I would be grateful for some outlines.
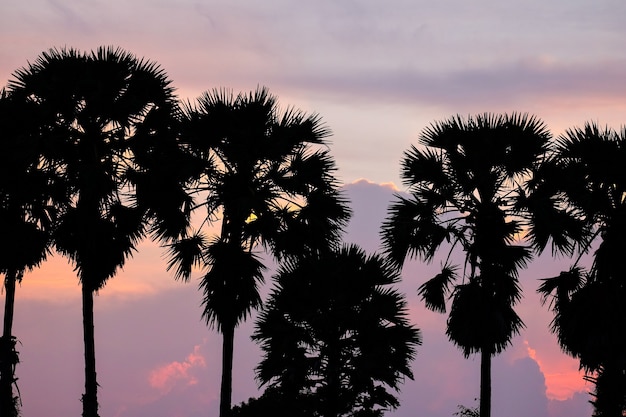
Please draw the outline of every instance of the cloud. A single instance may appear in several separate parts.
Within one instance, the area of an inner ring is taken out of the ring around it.
[[[353,215],[347,228],[346,233],[346,240],[351,243],[356,243],[362,246],[366,250],[371,252],[380,250],[380,246],[379,231],[383,220],[387,214],[387,209],[394,197],[394,193],[398,191],[397,187],[392,183],[377,184],[365,179],[360,179],[342,187],[350,201],[350,205],[353,209]]]
[[[158,390],[163,394],[170,392],[175,386],[189,386],[198,384],[198,380],[194,373],[195,369],[207,367],[205,359],[200,353],[200,345],[195,345],[193,351],[189,354],[185,360],[181,362],[175,361],[152,370],[149,376],[149,385]]]
[[[338,101],[393,102],[412,105],[442,106],[459,110],[461,106],[518,106],[521,101],[533,105],[538,99],[567,101],[569,105],[588,105],[590,98],[618,103],[625,94],[621,76],[626,65],[622,54],[616,54],[614,48],[621,47],[625,29],[616,17],[624,5],[611,4],[612,11],[582,4],[531,2],[524,7],[493,5],[480,1],[469,6],[456,2],[420,7],[417,14],[415,2],[396,2],[392,8],[374,1],[343,4],[323,2],[295,6],[287,2],[259,5],[249,1],[239,5],[210,5],[187,1],[155,3],[143,1],[130,4],[118,1],[106,3],[92,2],[87,8],[76,3],[49,0],[38,5],[38,9],[9,8],[6,23],[8,33],[28,32],[28,50],[4,51],[0,61],[16,67],[3,67],[0,71],[8,73],[40,51],[32,43],[47,47],[67,45],[90,49],[102,44],[116,43],[157,60],[172,74],[176,85],[196,94],[217,85],[244,85],[269,84],[275,89],[298,91],[303,95]]]
[[[552,3],[530,0],[522,9],[511,4],[492,4],[483,0],[469,4],[457,1],[423,4],[407,1],[394,2],[393,7],[374,1],[338,3],[327,0],[304,5],[281,1],[270,4],[250,2],[217,4],[189,0],[153,2],[89,2],[89,6],[67,2],[36,0],[11,7],[1,16],[6,47],[0,50],[0,79],[8,80],[12,72],[50,47],[67,45],[90,51],[100,45],[118,45],[158,63],[169,74],[181,99],[194,99],[206,90],[223,86],[244,92],[265,84],[286,103],[319,112],[338,135],[333,150],[346,182],[365,176],[381,181],[396,180],[400,155],[425,125],[457,113],[465,115],[483,112],[525,111],[542,117],[556,133],[591,119],[617,127],[623,123],[626,91],[621,75],[626,71],[626,57],[622,46],[626,27],[618,20],[626,6],[612,1],[610,6],[559,1]]]
[[[581,371],[575,365],[575,360],[557,361],[563,358],[564,354],[562,352],[560,357],[555,361],[551,361],[548,354],[538,355],[537,350],[532,348],[527,340],[523,340],[528,353],[528,356],[536,362],[545,378],[546,384],[546,396],[552,400],[566,400],[581,392],[585,392],[587,388],[588,384],[583,380]],[[551,363],[546,365],[540,357],[541,355]]]
[[[549,417],[554,417],[571,416],[569,417],[579,416],[584,417],[592,415],[593,408],[590,402],[591,396],[584,392],[577,392],[570,398],[563,400],[554,399],[549,401],[548,405]]]
[[[353,100],[366,100],[373,103],[396,103],[415,107],[426,106],[435,106],[463,113],[478,108],[502,111],[521,107],[537,108],[537,102],[542,99],[553,105],[573,107],[595,105],[623,105],[623,98],[626,94],[626,89],[621,77],[626,69],[626,60],[605,60],[582,65],[562,62],[546,63],[543,57],[537,56],[509,62],[498,62],[486,67],[469,65],[462,68],[455,67],[432,71],[409,68],[362,69],[356,72],[331,70],[311,72],[301,71],[289,75],[277,74],[273,84],[282,85],[288,84],[290,88],[332,100],[346,101]]]
[[[493,367],[492,378],[493,415],[505,415],[509,417],[524,417],[528,416],[539,417],[548,417],[548,401],[546,394],[545,378],[535,360],[529,357],[524,357],[508,363],[505,358],[494,358],[495,366]],[[585,417],[575,414],[570,417]]]
[[[67,2],[62,2],[58,0],[47,0],[52,15],[58,19],[60,24],[68,30],[68,29],[82,33],[86,35],[91,33],[92,29],[90,23],[84,17],[89,17],[93,18],[97,15],[87,8],[80,11],[82,4],[75,4],[76,7],[68,6]],[[101,8],[96,4],[95,6],[93,1],[89,8],[96,6],[97,10]]]

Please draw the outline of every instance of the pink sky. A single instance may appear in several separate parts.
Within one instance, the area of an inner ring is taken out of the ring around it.
[[[16,70],[48,48],[67,46],[90,50],[102,45],[120,46],[159,63],[171,77],[182,99],[193,99],[209,88],[225,87],[244,92],[265,84],[281,103],[319,113],[334,133],[331,146],[355,213],[346,241],[359,243],[370,251],[378,249],[378,229],[394,189],[399,189],[399,160],[427,124],[460,113],[522,111],[539,115],[555,134],[589,120],[619,128],[625,121],[626,97],[625,3],[620,0],[526,1],[524,5],[484,0],[471,2],[398,0],[391,5],[376,0],[348,1],[290,2],[286,0],[225,2],[180,0],[148,1],[5,0],[0,9],[0,84],[5,84]],[[200,321],[200,298],[195,284],[176,283],[166,271],[161,249],[148,242],[96,299],[96,340],[102,416],[205,416],[217,412],[221,339]],[[82,346],[79,286],[70,266],[61,257],[54,257],[39,270],[26,276],[17,294],[15,333],[22,343],[18,375],[26,417],[79,415],[82,386]],[[508,350],[494,361],[494,416],[581,417],[590,415],[586,390],[575,361],[562,354],[548,327],[552,316],[539,302],[536,279],[556,274],[570,262],[545,257],[531,264],[521,278],[525,297],[517,308],[527,327]],[[478,358],[466,359],[445,337],[445,316],[425,311],[415,290],[438,266],[437,260],[432,266],[409,261],[401,287],[407,294],[415,325],[421,328],[425,339],[414,364],[415,379],[403,385],[400,409],[388,415],[399,417],[422,415],[433,417],[451,416],[458,404],[472,406],[478,394]],[[242,401],[257,393],[253,370],[259,359],[259,352],[249,339],[253,324],[250,320],[237,333],[234,401]]]

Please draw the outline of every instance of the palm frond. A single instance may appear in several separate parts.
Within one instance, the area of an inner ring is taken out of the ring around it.
[[[445,265],[440,273],[420,286],[418,292],[428,309],[436,312],[445,313],[446,309],[446,301],[450,293],[450,286],[457,278],[456,267]]]
[[[263,273],[265,267],[255,254],[239,246],[231,244],[221,239],[214,239],[207,247],[204,253],[205,263],[211,267],[201,280],[200,287],[203,293],[203,317],[208,325],[215,326],[219,332],[224,327],[236,326],[249,315],[252,310],[258,308],[261,304],[261,299],[259,293],[259,285],[264,282]]]
[[[193,267],[199,267],[203,265],[203,254],[207,244],[207,239],[199,231],[190,236],[182,238],[172,243],[166,245],[168,262],[166,267],[167,271],[174,270],[174,277],[176,280],[181,279],[184,281],[189,281]]]
[[[455,290],[454,297],[448,321],[446,333],[452,342],[461,348],[465,356],[484,351],[494,354],[499,354],[510,344],[514,335],[518,334],[525,325],[507,301],[493,296],[488,287],[482,286],[480,278],[472,280],[466,284],[458,285]]]
[[[402,265],[407,256],[421,256],[427,261],[432,259],[437,249],[451,234],[451,230],[436,220],[435,214],[431,212],[418,201],[397,195],[397,201],[390,206],[387,219],[383,222],[381,234],[385,253],[398,265]]]
[[[450,179],[446,172],[446,167],[444,159],[441,153],[431,148],[421,149],[412,146],[409,150],[405,151],[403,160],[401,162],[401,174],[404,184],[410,187],[415,187],[421,185],[438,190],[450,187]]]
[[[573,266],[567,271],[562,271],[558,276],[549,278],[541,279],[542,283],[536,291],[541,295],[541,301],[543,305],[547,301],[548,297],[553,297],[550,303],[550,309],[556,309],[568,302],[572,294],[576,291],[581,288],[585,281],[585,272],[581,267]]]

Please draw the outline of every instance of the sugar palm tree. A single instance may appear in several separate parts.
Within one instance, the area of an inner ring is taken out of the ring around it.
[[[480,416],[489,417],[491,406],[491,357],[504,349],[524,325],[512,307],[521,297],[517,273],[531,257],[530,249],[517,241],[525,221],[516,203],[530,172],[546,149],[550,136],[544,124],[535,117],[515,113],[511,115],[486,114],[465,118],[458,116],[433,124],[422,131],[419,148],[414,146],[406,152],[402,164],[402,179],[409,189],[409,197],[400,196],[392,205],[382,229],[383,242],[387,254],[400,267],[408,256],[433,261],[445,241],[453,247],[460,247],[465,255],[462,282],[457,283],[460,268],[450,262],[451,250],[444,258],[442,272],[420,286],[419,292],[429,309],[445,313],[448,295],[453,297],[446,333],[451,341],[461,348],[466,357],[474,353],[481,353]]]
[[[54,246],[58,252],[69,257],[74,264],[82,287],[83,323],[85,354],[85,392],[82,399],[84,417],[96,417],[98,408],[93,313],[93,293],[101,290],[132,253],[137,243],[148,230],[150,219],[156,219],[151,224],[159,236],[172,238],[184,230],[183,215],[172,215],[190,202],[185,193],[176,188],[184,183],[182,172],[171,170],[179,154],[173,153],[170,162],[162,156],[164,149],[175,149],[176,102],[170,82],[163,71],[154,63],[138,59],[130,53],[114,48],[100,48],[90,54],[71,49],[45,51],[34,63],[15,72],[9,87],[13,94],[36,105],[41,116],[41,137],[44,161],[54,167],[65,183],[67,198],[53,235]],[[160,204],[150,204],[158,199],[149,195],[157,189],[150,181],[166,176],[161,169],[174,178],[158,185]],[[168,213],[174,217],[174,222],[169,224],[164,217]]]
[[[419,331],[409,324],[404,297],[390,286],[401,280],[398,271],[382,257],[377,255],[367,256],[363,250],[354,245],[332,252],[326,252],[289,261],[281,265],[275,278],[276,285],[257,323],[253,339],[260,343],[264,356],[256,372],[260,382],[278,390],[282,396],[281,403],[286,415],[302,410],[305,403],[317,410],[315,414],[323,417],[382,415],[383,410],[397,407],[400,403],[388,389],[397,390],[404,377],[413,378],[410,363],[421,340]]]
[[[580,255],[571,269],[554,278],[545,279],[538,290],[546,301],[550,299],[550,306],[555,314],[552,327],[563,350],[580,361],[580,365],[587,373],[586,378],[595,384],[594,416],[621,417],[626,410],[626,344],[622,336],[626,330],[626,311],[624,307],[626,298],[626,278],[621,260],[626,250],[626,177],[623,170],[623,161],[626,156],[626,129],[618,131],[608,128],[602,129],[597,124],[589,123],[582,128],[572,128],[558,138],[556,149],[545,169],[538,172],[537,188],[544,194],[559,202],[560,216],[571,224],[579,223],[578,232],[565,235],[562,240],[581,247],[581,253],[589,252],[591,245],[596,246],[592,264],[588,270],[580,266]],[[545,236],[552,237],[553,231],[542,231]],[[568,225],[561,220],[557,224],[563,228]],[[536,210],[538,217],[548,210]]]
[[[205,168],[193,189],[206,200],[196,208],[206,210],[203,214],[204,222],[197,230],[170,246],[171,254],[170,268],[175,268],[175,277],[189,279],[193,263],[198,263],[208,270],[201,280],[200,286],[203,293],[203,318],[223,335],[223,348],[220,417],[228,417],[231,408],[233,345],[235,328],[260,304],[259,286],[263,281],[264,265],[256,252],[264,248],[277,257],[291,256],[318,251],[333,245],[349,216],[349,211],[339,192],[334,176],[334,162],[325,148],[325,139],[329,134],[317,115],[308,116],[292,107],[280,112],[275,98],[263,87],[253,92],[235,96],[227,90],[215,90],[203,94],[195,104],[188,103],[184,109],[183,138],[194,154],[205,161]],[[209,237],[203,227],[217,222],[221,225],[219,233]]]
[[[16,284],[21,281],[24,272],[37,266],[45,259],[49,249],[50,233],[55,213],[54,204],[57,199],[62,199],[63,195],[57,195],[59,188],[45,166],[41,164],[36,127],[36,110],[28,103],[13,99],[3,90],[0,94],[0,171],[0,232],[10,244],[4,245],[0,255],[0,273],[4,274],[5,305],[4,310],[3,332],[0,341],[0,416],[18,416],[18,396],[13,394],[13,386],[17,379],[15,375],[15,367],[19,360],[15,346],[17,340],[12,333]]]

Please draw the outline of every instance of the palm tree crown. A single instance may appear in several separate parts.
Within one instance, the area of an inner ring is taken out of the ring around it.
[[[491,355],[501,352],[524,324],[512,308],[521,296],[518,281],[518,272],[532,256],[529,248],[517,242],[527,221],[520,211],[519,198],[533,169],[546,149],[550,136],[544,124],[535,117],[515,113],[511,115],[484,114],[465,119],[459,116],[433,124],[422,131],[420,138],[421,147],[411,147],[402,161],[402,177],[409,190],[409,197],[398,196],[398,201],[392,204],[382,232],[386,253],[401,267],[406,257],[419,257],[431,262],[444,242],[461,247],[465,256],[463,283],[450,287],[457,278],[458,267],[450,264],[451,248],[444,262],[442,272],[421,286],[420,293],[429,309],[445,313],[447,296],[452,292],[453,298],[447,329],[448,337],[462,349],[465,355],[482,352],[484,366]],[[488,417],[490,406],[482,401],[481,416]],[[489,395],[489,388],[481,392],[481,401]],[[487,377],[488,369],[483,368],[483,380]]]
[[[387,391],[387,387],[397,390],[404,377],[413,377],[410,365],[415,353],[415,347],[421,343],[420,332],[409,324],[404,297],[389,286],[399,281],[400,277],[396,269],[378,255],[368,256],[357,246],[347,246],[336,252],[300,258],[282,264],[276,276],[276,285],[258,321],[253,338],[261,344],[265,356],[257,369],[258,379],[264,384],[269,383],[283,394],[283,407],[291,406],[293,411],[304,410],[307,403],[323,416],[356,415],[375,415],[376,410],[394,408],[399,405],[395,397]]]
[[[337,242],[350,213],[338,190],[338,185],[332,174],[336,169],[333,161],[326,149],[313,147],[325,144],[324,138],[331,133],[321,124],[318,115],[310,116],[291,108],[280,114],[275,97],[271,96],[264,87],[251,93],[234,96],[226,90],[215,90],[204,94],[198,101],[198,106],[186,105],[183,138],[195,155],[205,161],[204,170],[191,190],[204,198],[204,202],[195,207],[206,209],[203,223],[196,232],[172,245],[170,268],[174,268],[177,278],[188,279],[192,264],[202,261],[211,267],[210,275],[222,271],[228,275],[237,275],[234,268],[243,269],[242,274],[261,278],[260,272],[263,268],[255,259],[253,252],[259,245],[265,247],[276,257],[293,256],[327,249]],[[205,303],[220,303],[223,307],[205,304],[204,318],[219,328],[230,313],[232,325],[237,325],[259,302],[258,295],[252,295],[239,309],[224,299],[205,299]],[[217,221],[221,231],[212,238],[207,237],[202,228]],[[245,286],[232,286],[239,291],[253,287]],[[226,262],[223,269],[220,262]]]
[[[0,142],[0,220],[0,233],[4,238],[6,243],[0,252],[0,273],[4,274],[5,300],[3,333],[0,339],[0,415],[18,416],[17,397],[13,395],[12,385],[17,381],[14,374],[15,367],[19,360],[15,347],[17,340],[12,334],[16,282],[21,281],[24,271],[36,267],[45,259],[49,252],[50,236],[56,213],[54,205],[64,197],[58,184],[58,179],[41,160],[41,151],[36,119],[36,109],[32,104],[15,99],[2,90],[0,94],[0,130],[2,134]]]

